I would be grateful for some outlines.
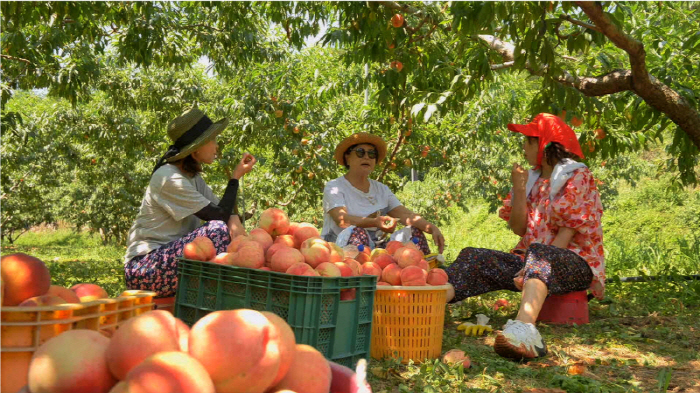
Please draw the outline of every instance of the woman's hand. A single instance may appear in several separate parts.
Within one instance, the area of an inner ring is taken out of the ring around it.
[[[511,179],[513,186],[514,191],[525,191],[528,178],[528,171],[521,166],[517,163],[514,163],[512,168]]]
[[[518,290],[522,291],[523,290],[525,269],[523,268],[517,273],[513,280],[514,280],[514,284]]]
[[[433,226],[432,229],[431,233],[433,238],[433,242],[437,245],[439,254],[442,254],[444,250],[445,242],[444,236],[441,232],[437,227]]]
[[[393,233],[399,220],[395,218],[388,216],[380,216],[375,218],[375,226],[381,230],[386,233]]]
[[[227,170],[226,172],[230,179],[239,179],[252,170],[257,160],[254,156],[246,152],[243,156],[231,175]]]

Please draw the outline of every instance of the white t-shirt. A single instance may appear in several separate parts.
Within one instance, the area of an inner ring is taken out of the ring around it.
[[[332,232],[337,235],[343,230],[335,222],[328,212],[335,208],[344,206],[347,210],[348,214],[355,216],[366,217],[384,215],[395,208],[402,205],[398,199],[387,186],[377,181],[369,179],[370,185],[369,192],[366,193],[356,188],[343,176],[339,178],[329,181],[324,188],[323,199],[324,221],[321,235],[322,237]],[[364,228],[370,230],[373,228]]]
[[[219,204],[218,199],[199,174],[190,177],[181,172],[177,167],[171,164],[166,164],[159,168],[152,176],[144,195],[140,209],[135,221],[129,232],[127,243],[127,250],[124,263],[139,255],[144,255],[191,232],[200,226],[201,220],[193,214],[206,207],[210,203]]]

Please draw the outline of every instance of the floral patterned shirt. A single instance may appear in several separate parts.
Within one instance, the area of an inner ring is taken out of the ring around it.
[[[573,228],[576,232],[568,245],[568,249],[578,254],[588,263],[592,270],[594,276],[590,289],[596,298],[602,299],[604,294],[605,278],[605,272],[602,223],[603,208],[593,175],[588,168],[581,168],[573,172],[572,176],[555,196],[550,201],[550,180],[539,178],[527,198],[527,229],[525,234],[512,252],[523,256],[530,244],[535,243],[551,245],[555,238],[560,227]],[[499,212],[499,216],[506,221],[510,219],[512,208],[512,194],[509,193],[503,202],[503,206]]]

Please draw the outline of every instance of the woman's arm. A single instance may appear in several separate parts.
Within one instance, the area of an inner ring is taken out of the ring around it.
[[[442,253],[444,249],[444,237],[438,227],[425,219],[421,216],[402,205],[395,208],[388,212],[389,216],[397,218],[402,223],[407,226],[413,226],[426,233],[433,235],[433,239],[439,250],[439,253]]]
[[[555,246],[560,248],[567,249],[570,242],[576,232],[575,229],[570,228],[566,227],[560,227],[556,236],[551,245]]]
[[[363,228],[367,228],[376,227],[385,232],[393,232],[397,223],[395,219],[386,216],[374,217],[363,217],[351,215],[348,213],[345,206],[341,206],[330,210],[328,213],[340,228],[344,229],[352,225]]]

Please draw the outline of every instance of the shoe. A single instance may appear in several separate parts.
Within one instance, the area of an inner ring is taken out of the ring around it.
[[[495,341],[494,348],[495,352],[502,357],[518,360],[531,359],[543,356],[547,354],[547,348],[540,334],[534,325],[529,323],[525,323],[518,320],[508,320],[502,331],[498,333]]]

